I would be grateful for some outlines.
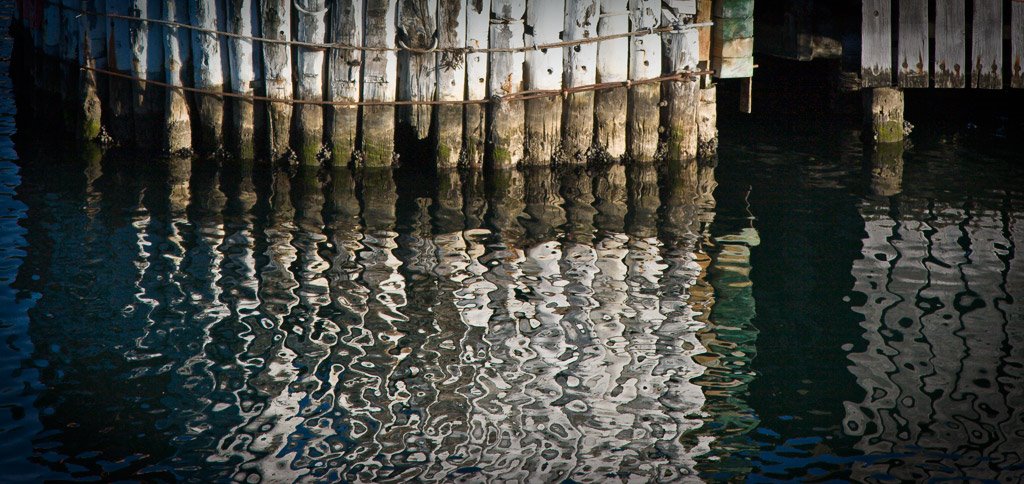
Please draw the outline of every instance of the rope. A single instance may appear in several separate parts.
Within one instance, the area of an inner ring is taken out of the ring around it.
[[[449,47],[417,48],[405,46],[404,43],[397,47],[380,47],[358,46],[339,43],[317,43],[252,36],[206,28],[169,20],[144,18],[108,12],[99,12],[65,6],[52,0],[47,0],[45,4],[58,6],[81,15],[154,24],[183,29],[226,37],[272,44],[302,47],[314,50],[339,49],[373,52],[397,52],[404,51],[416,54],[427,54],[435,52],[450,52],[466,54],[479,53],[518,53],[542,49],[552,49],[600,42],[610,40],[662,33],[679,32],[678,26],[669,26],[651,27],[622,33],[549,43],[532,46],[499,48]],[[691,29],[712,27],[714,22],[685,24],[684,26]]]
[[[90,66],[80,66],[81,70],[133,81],[174,90],[218,97],[296,105],[343,106],[353,107],[358,106],[427,106],[498,104],[511,101],[520,101],[569,95],[574,93],[595,91],[672,81],[682,81],[700,76],[714,74],[709,70],[689,71],[671,74],[649,79],[617,82],[607,82],[569,88],[545,90],[527,90],[503,96],[493,95],[489,99],[473,100],[412,100],[390,101],[328,101],[273,98],[264,96],[210,90],[191,87],[173,85],[165,82],[140,78],[132,75]]]

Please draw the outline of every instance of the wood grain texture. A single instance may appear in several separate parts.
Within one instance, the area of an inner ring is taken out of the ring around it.
[[[296,137],[293,148],[301,165],[318,165],[318,157],[323,147],[323,110],[320,105],[310,104],[300,104],[295,107]],[[325,50],[298,46],[296,52],[297,100],[323,101],[324,83],[323,77],[325,56]],[[296,18],[296,39],[302,42],[321,44],[326,40],[326,19],[328,12],[326,0],[294,0],[294,14]]]
[[[891,0],[862,0],[861,59],[861,74],[863,86],[868,87],[887,87],[892,85],[892,50],[891,46],[892,24],[892,13]]]
[[[626,151],[627,88],[615,88],[595,92],[595,144],[605,155],[613,159],[620,159]],[[621,82],[628,79],[629,39],[623,38],[598,42],[596,73],[596,82]],[[600,0],[600,16],[598,22],[598,35],[605,36],[627,32],[629,28],[629,17],[628,0]]]
[[[229,127],[227,137],[230,141],[231,150],[237,158],[247,160],[255,157],[255,120],[254,103],[248,99],[231,99]],[[239,37],[228,39],[228,45],[230,64],[230,92],[251,96],[255,94],[254,85],[257,78],[257,65],[253,40]],[[258,13],[253,0],[227,0],[227,31],[248,37],[255,35],[258,22]]]
[[[436,53],[415,53],[403,50],[398,53],[398,100],[430,101],[435,99],[436,87]],[[410,48],[429,49],[434,43],[438,34],[438,25],[436,21],[437,0],[398,0],[398,37]],[[425,139],[429,134],[431,119],[434,107],[427,105],[402,106],[398,109],[400,121],[410,127],[418,139]]]
[[[395,108],[390,106],[364,106],[362,124],[362,154],[364,164],[368,167],[391,166],[394,155]],[[395,101],[398,63],[397,54],[392,51],[363,51],[363,82],[362,93],[364,101]],[[394,48],[396,31],[396,5],[390,0],[366,0],[365,5],[365,17],[364,46]]]
[[[224,67],[222,63],[220,40],[216,34],[192,30],[193,48],[193,81],[196,88],[212,91],[222,91],[224,86]],[[197,106],[198,142],[196,147],[199,152],[206,155],[216,153],[223,145],[223,98],[212,95],[195,95]],[[205,0],[191,0],[190,8],[191,16],[191,24],[206,29],[217,30],[218,23],[216,3]]]
[[[984,89],[999,89],[1003,88],[1002,67],[1002,45],[1003,39],[1002,0],[973,0],[972,51],[971,84],[973,88]]]
[[[656,156],[659,138],[660,86],[656,84],[637,85],[630,90],[629,105],[627,115],[627,134],[628,154],[632,160],[640,162],[653,161]],[[629,61],[629,79],[634,80],[652,79],[661,75],[662,57],[660,34],[634,36],[630,44]],[[658,25],[661,17],[661,2],[656,0],[630,0],[630,30],[640,30]]]
[[[287,45],[266,43],[262,47],[263,53],[264,84],[265,96],[276,99],[291,99],[293,92],[291,53],[292,49]],[[276,160],[287,155],[290,148],[292,117],[292,105],[284,103],[275,102],[267,104],[267,137],[268,141],[267,152],[271,159]],[[291,40],[291,6],[289,0],[261,0],[262,33],[264,37],[279,40]]]
[[[500,169],[518,166],[524,159],[524,109],[522,101],[500,102],[492,107],[490,137],[493,166]],[[524,46],[524,29],[521,20],[525,16],[526,6],[525,0],[492,0],[492,23],[490,27],[490,46],[496,48],[517,48]],[[521,52],[497,52],[490,55],[489,94],[493,96],[505,96],[521,91],[523,82],[523,64],[526,56]]]
[[[480,105],[467,105],[465,109],[464,146],[464,159],[468,166],[478,168],[483,166],[487,134],[486,129],[487,107]],[[490,20],[491,10],[490,0],[470,0],[466,10],[466,46],[478,49],[489,47]],[[479,52],[466,54],[466,98],[470,100],[479,100],[486,99],[488,92],[488,54]]]
[[[462,105],[438,106],[436,113],[437,119],[436,127],[437,131],[436,161],[439,168],[456,168],[462,155],[464,110]],[[442,52],[437,55],[437,98],[443,101],[458,101],[465,99],[466,89],[466,55],[458,52]],[[437,14],[439,42],[440,48],[460,48],[466,46],[467,0],[439,0]]]
[[[184,154],[192,150],[192,134],[190,109],[184,92],[168,88],[165,92],[165,104],[164,149],[173,154]],[[164,29],[165,64],[166,82],[173,86],[185,86],[187,82],[184,65],[190,61],[191,41],[189,32],[169,26]],[[188,0],[165,0],[163,18],[169,21],[188,22]]]
[[[928,88],[930,83],[929,38],[929,0],[899,0],[898,47],[897,58],[898,66],[897,77],[899,86],[906,88]]]
[[[561,138],[562,104],[560,99],[555,96],[527,101],[525,107],[526,118],[524,155],[526,164],[550,164],[558,148]],[[565,15],[564,0],[527,0],[525,37],[524,43],[528,47],[561,41]],[[563,48],[550,48],[548,49],[531,49],[525,53],[524,80],[526,89],[556,90],[562,88],[563,68]]]
[[[564,103],[563,140],[564,160],[570,162],[585,162],[594,139],[594,92],[582,92],[569,95]],[[596,37],[600,15],[600,0],[567,0],[563,39],[568,40],[579,40]],[[564,86],[569,87],[576,87],[595,83],[597,76],[596,68],[598,53],[598,46],[595,42],[565,49],[564,56]]]
[[[933,67],[934,87],[939,88],[962,88],[966,86],[966,52],[965,48],[966,28],[965,2],[961,0],[936,0],[935,23],[935,57]]]
[[[667,133],[667,157],[671,160],[680,160],[696,158],[698,142],[697,129],[697,113],[699,101],[699,85],[695,78],[665,83],[665,121]],[[668,41],[665,47],[665,56],[667,60],[666,73],[680,73],[696,69],[699,61],[699,37],[696,29],[687,29],[667,34]],[[677,13],[676,18],[681,18],[684,23],[692,23],[694,17],[680,17]]]
[[[361,93],[362,51],[352,49],[332,49],[329,54],[327,76],[328,87],[327,96],[332,101],[359,101]],[[351,162],[356,151],[359,109],[355,106],[330,106],[328,110],[329,125],[327,138],[331,148],[331,164],[338,167],[346,166]],[[363,2],[359,0],[337,0],[331,7],[331,40],[338,44],[357,45],[363,41]]]

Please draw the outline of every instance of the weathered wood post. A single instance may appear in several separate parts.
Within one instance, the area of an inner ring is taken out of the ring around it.
[[[365,19],[364,46],[374,50],[365,50],[363,60],[363,102],[392,102],[396,98],[397,56],[394,50],[396,29],[395,25],[396,11],[394,3],[388,0],[367,0],[365,4]],[[391,166],[394,156],[395,107],[386,105],[365,105],[363,109],[362,132],[362,143],[363,161],[367,167]]]
[[[131,83],[128,79],[116,76],[110,76],[108,80],[108,109],[103,112],[107,117],[106,123],[115,142],[122,143],[132,140],[134,132],[132,120]],[[131,75],[132,56],[131,43],[133,21],[121,18],[109,18],[110,22],[108,31],[108,69],[113,72],[125,75]],[[124,16],[130,15],[131,9],[131,0],[107,0],[106,7],[109,14]]]
[[[696,158],[698,147],[698,113],[700,101],[700,95],[696,76],[681,80],[665,83],[667,136],[667,156],[672,160],[684,160]],[[692,24],[696,11],[684,7],[695,7],[695,3],[677,3],[674,9],[665,8],[664,17],[675,25],[676,29],[668,35],[666,56],[668,60],[667,71],[673,75],[696,70],[699,59],[699,46],[698,31],[686,24]]]
[[[102,104],[100,99],[96,74],[91,68],[104,68],[105,60],[105,23],[100,21],[96,16],[86,15],[80,15],[78,20],[81,48],[78,59],[79,64],[86,69],[80,72],[78,77],[79,107],[77,135],[80,140],[87,141],[95,140],[100,136],[102,129]],[[80,9],[94,12],[98,11],[95,0],[80,0],[78,4]]]
[[[565,101],[564,128],[564,139],[565,161],[584,163],[594,140],[594,91],[570,93]],[[564,85],[566,89],[595,84],[597,77],[597,63],[598,47],[597,43],[584,43],[564,49]],[[567,0],[563,40],[581,40],[596,37],[600,15],[600,0]]]
[[[293,93],[291,57],[291,49],[289,45],[279,42],[263,42],[263,63],[265,96],[274,100],[290,100]],[[292,105],[286,102],[274,101],[267,104],[267,131],[269,144],[267,153],[271,160],[277,160],[288,155],[290,147],[290,138],[292,123]],[[289,0],[262,0],[261,5],[262,31],[265,38],[281,41],[289,41],[291,37],[291,6]]]
[[[192,32],[193,44],[193,64],[194,86],[205,91],[216,92],[223,92],[224,82],[223,66],[221,60],[221,44],[217,34],[195,30]],[[198,117],[198,142],[196,148],[204,155],[214,154],[223,147],[223,97],[215,94],[196,94],[195,99]],[[216,30],[218,26],[216,4],[207,0],[191,0],[192,25],[203,29]]]
[[[60,112],[63,116],[65,128],[69,128],[69,132],[77,126],[78,121],[80,92],[77,88],[78,82],[79,60],[81,48],[78,22],[75,11],[77,0],[58,0],[58,35],[59,43],[57,53],[58,69],[59,77],[56,84],[57,89],[56,93],[61,101]]]
[[[863,91],[865,103],[864,109],[866,118],[864,123],[870,127],[873,141],[878,144],[901,142],[904,138],[905,133],[903,112],[904,106],[904,99],[903,92],[895,88],[876,88]]]
[[[360,98],[360,84],[363,53],[356,49],[331,48],[328,71],[328,95],[330,101],[351,103],[358,102]],[[328,108],[329,116],[329,140],[331,148],[332,164],[337,167],[346,166],[352,161],[356,148],[359,108],[354,105],[349,106],[333,105]],[[355,46],[361,45],[363,38],[363,2],[359,0],[338,0],[331,7],[331,41],[336,44]]]
[[[642,162],[653,161],[657,153],[659,138],[659,121],[660,85],[656,83],[635,85],[630,92],[629,102],[627,139],[631,160]],[[633,37],[630,43],[629,66],[629,78],[634,81],[657,78],[661,75],[662,59],[660,34],[648,34]],[[630,10],[631,30],[635,31],[657,27],[661,16],[661,0],[630,0]]]
[[[620,159],[626,152],[627,87],[600,90],[595,93],[595,136],[597,145],[609,158]],[[612,82],[625,82],[628,78],[628,63],[630,39],[626,38],[599,41],[598,46],[596,72],[596,81],[601,83]],[[606,36],[625,33],[629,30],[629,17],[628,0],[600,0],[600,18],[598,22],[598,36]]]
[[[172,155],[181,155],[192,151],[192,131],[190,110],[184,90],[171,88],[165,90],[164,147]],[[191,42],[191,33],[168,24],[164,30],[166,82],[172,86],[183,88],[187,83],[184,65],[190,62]],[[163,19],[172,22],[187,23],[189,18],[189,0],[166,0],[164,4]]]
[[[557,95],[526,100],[525,109],[525,160],[527,164],[547,164],[551,162],[559,145],[561,136],[561,115],[562,101]],[[527,0],[527,9],[525,45],[531,47],[560,41],[565,15],[563,0]],[[525,89],[536,90],[559,90],[562,86],[563,55],[562,48],[540,49],[535,48],[525,53]]]
[[[295,151],[300,163],[304,165],[314,165],[318,163],[318,157],[323,147],[323,108],[316,104],[301,103],[296,105],[297,137]],[[323,91],[324,49],[298,46],[296,59],[298,83],[297,100],[319,102],[323,100]],[[294,0],[294,4],[297,21],[297,40],[308,43],[323,44],[326,37],[326,17],[328,10],[325,0]]]
[[[248,38],[256,34],[256,20],[258,13],[254,6],[253,0],[227,0],[228,13],[227,24],[228,31],[241,36],[229,38],[229,55],[231,70],[230,80],[231,92],[249,97],[255,94],[254,85],[257,78],[257,69],[253,41]],[[252,99],[240,98],[232,98],[229,102],[230,106],[229,137],[233,154],[241,160],[249,160],[255,158],[255,107]]]
[[[697,149],[697,155],[700,160],[712,160],[717,156],[718,146],[717,113],[717,87],[713,85],[700,90],[700,95],[697,117],[698,126],[697,131],[698,142]]]
[[[436,155],[438,168],[450,168],[458,165],[462,153],[463,135],[463,120],[464,110],[461,104],[437,106],[437,140]],[[466,93],[466,63],[467,57],[463,52],[443,51],[437,54],[437,98],[441,101],[462,101]],[[460,49],[466,46],[467,0],[439,0],[437,15],[438,33],[438,46],[443,49]]]
[[[139,20],[132,30],[131,46],[132,54],[132,73],[136,80],[132,81],[133,110],[135,130],[134,143],[138,146],[152,146],[159,142],[154,136],[161,131],[162,117],[162,88],[149,85],[146,80],[163,80],[162,72],[164,56],[162,30],[161,25]],[[142,19],[159,18],[162,10],[162,0],[133,0],[132,15]]]
[[[501,101],[492,106],[490,127],[493,165],[497,168],[505,168],[518,165],[523,160],[524,140],[524,110],[522,101]],[[490,43],[492,48],[511,49],[521,49],[524,44],[524,30],[522,22],[526,9],[525,0],[492,0],[492,22],[490,28]],[[507,96],[519,92],[522,86],[523,64],[525,56],[520,50],[507,52],[492,52],[490,63],[489,92],[491,96]]]
[[[1010,84],[1012,88],[1024,88],[1024,2],[1016,1],[1012,3],[1010,25],[1011,23],[1011,79]]]
[[[400,0],[398,15],[398,36],[403,45],[412,48],[429,50],[438,44],[438,32],[436,20],[437,0]],[[413,52],[403,49],[398,52],[399,77],[398,100],[433,101],[436,89],[436,57],[434,52]],[[413,132],[418,139],[425,139],[430,133],[430,127],[433,105],[415,105],[413,106],[401,106],[399,110],[399,119],[412,128]]]
[[[486,128],[487,106],[483,104],[467,104],[465,108],[465,124],[464,153],[466,164],[472,167],[482,167],[483,165],[487,133]],[[468,3],[466,11],[466,47],[475,50],[488,48],[491,7],[491,0],[474,0]],[[488,82],[488,53],[470,51],[466,57],[466,100],[487,100]]]

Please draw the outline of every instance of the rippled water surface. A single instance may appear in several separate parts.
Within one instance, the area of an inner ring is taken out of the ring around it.
[[[1017,482],[1024,478],[1024,186],[1020,158],[997,142],[963,140],[956,134],[918,135],[904,153],[865,154],[855,131],[813,125],[747,131],[724,143],[718,166],[680,164],[490,173],[428,173],[409,158],[398,172],[288,169],[60,149],[11,137],[16,133],[10,81],[3,77],[0,88],[0,480],[291,481],[703,481],[792,479],[880,481],[970,478]]]

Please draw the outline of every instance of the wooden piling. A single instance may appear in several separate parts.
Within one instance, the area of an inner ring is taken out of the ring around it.
[[[408,47],[416,49],[431,49],[438,40],[438,28],[436,17],[438,0],[398,0],[398,40]],[[436,55],[432,52],[425,53],[402,50],[398,54],[398,100],[433,101],[436,90]],[[414,135],[419,139],[425,139],[430,133],[430,127],[433,105],[415,105],[399,107],[399,120],[410,127]]]
[[[1003,26],[1002,15],[1003,0],[974,0],[973,5],[972,53],[971,84],[974,89],[1003,89],[1002,71]]]
[[[395,109],[391,106],[364,106],[362,124],[362,151],[363,161],[367,167],[391,166],[394,156],[394,115]],[[363,101],[395,101],[397,72],[397,54],[389,50],[364,51],[363,62]],[[365,0],[365,19],[364,46],[391,49],[395,48],[395,6],[390,0]]]
[[[490,129],[490,135],[493,164],[495,168],[506,168],[516,166],[523,160],[524,138],[524,114],[523,103],[519,101],[505,101],[492,106]],[[492,0],[492,22],[490,28],[490,44],[492,48],[521,48],[524,44],[524,31],[522,20],[526,9],[525,0]],[[524,54],[520,52],[492,52],[490,60],[489,93],[493,96],[506,96],[521,91]]]
[[[192,131],[190,111],[185,92],[179,89],[166,89],[164,99],[164,148],[173,155],[184,155],[192,151]],[[187,84],[184,64],[190,61],[191,43],[191,34],[174,26],[169,25],[164,28],[165,66],[166,82],[172,86],[181,87]],[[187,22],[189,17],[189,0],[165,0],[163,18],[171,22]]]
[[[698,149],[698,116],[700,92],[696,77],[670,82],[664,85],[666,107],[665,112],[666,127],[668,132],[667,141],[667,156],[672,160],[685,160],[696,158]],[[699,41],[697,29],[685,28],[680,31],[668,34],[668,39],[666,57],[668,61],[667,69],[668,73],[680,73],[696,70],[699,57]],[[681,11],[666,11],[666,16],[671,16],[674,22],[692,23],[692,17]]]
[[[360,98],[362,63],[362,52],[355,49],[335,49],[330,50],[328,62],[328,99],[332,101],[357,102]],[[335,106],[328,107],[329,119],[329,140],[331,151],[332,165],[336,167],[347,166],[352,160],[356,150],[359,109],[355,106]],[[359,45],[363,38],[363,2],[359,0],[340,0],[333,3],[331,15],[331,41],[338,44]]]
[[[873,141],[879,144],[901,142],[904,138],[904,99],[903,92],[894,88],[876,88],[864,90],[865,112],[865,124],[870,127]]]
[[[697,149],[697,155],[699,160],[712,160],[716,157],[718,148],[717,113],[717,87],[713,85],[700,90],[700,96],[697,117],[697,136],[698,140]]]
[[[463,105],[438,105],[436,112],[437,120],[435,124],[437,130],[436,161],[438,168],[452,168],[458,166],[462,152],[463,136]],[[462,101],[466,93],[467,56],[460,52],[440,52],[437,56],[437,96],[439,101]],[[466,47],[467,0],[439,0],[437,13],[438,35],[438,46],[443,49]]]
[[[78,88],[78,61],[81,49],[79,30],[79,23],[75,11],[77,0],[60,0],[58,11],[59,44],[57,53],[59,61],[59,78],[57,86],[59,97],[62,101],[61,112],[64,118],[64,123],[67,128],[74,129],[78,122],[80,95]]]
[[[275,43],[263,43],[263,62],[265,95],[271,99],[290,100],[293,93],[291,57],[291,46]],[[292,105],[282,102],[267,102],[267,134],[269,145],[266,151],[271,160],[277,160],[289,154],[292,113]],[[262,0],[261,5],[262,33],[264,37],[276,40],[291,40],[291,5],[289,0]]]
[[[108,79],[108,109],[103,112],[107,116],[107,120],[104,124],[109,127],[110,135],[116,143],[126,143],[133,139],[134,133],[132,119],[131,90],[131,82],[127,79],[111,75]],[[108,70],[125,75],[130,75],[130,68],[132,63],[131,40],[131,33],[134,21],[121,18],[111,18],[108,30]],[[129,15],[131,10],[131,0],[106,0],[106,9],[109,14],[125,16]]]
[[[470,104],[465,106],[464,149],[464,157],[466,165],[479,168],[483,166],[486,138],[486,126],[487,106],[479,104]],[[466,48],[483,49],[489,47],[489,38],[491,7],[490,0],[474,0],[468,3],[466,11]],[[488,94],[488,54],[480,52],[469,52],[466,57],[466,100],[485,100]]]
[[[256,34],[256,20],[258,13],[254,6],[253,0],[227,0],[228,13],[227,20],[227,30],[242,37],[233,37],[229,39],[229,56],[231,69],[230,82],[231,92],[252,97],[255,93],[254,86],[257,74],[254,44],[249,38]],[[228,134],[231,144],[231,151],[239,160],[249,160],[255,157],[255,108],[253,100],[242,98],[234,98],[229,101],[230,109],[230,117]]]
[[[103,25],[92,16],[81,15],[77,18],[81,48],[78,58],[78,64],[84,68],[78,75],[78,106],[76,135],[80,141],[94,141],[102,134],[102,107],[98,87],[96,73],[90,69],[98,67],[97,57],[105,56],[103,42],[96,43],[96,37],[103,39],[105,32],[96,32],[97,28]],[[85,10],[96,11],[95,0],[80,0],[79,9]]]
[[[560,143],[561,127],[562,101],[559,97],[551,96],[525,101],[525,162],[530,165],[551,164]],[[527,0],[527,9],[525,45],[529,47],[560,41],[565,15],[563,0]],[[525,55],[525,89],[536,90],[557,90],[562,88],[563,55],[562,48],[530,49]]]
[[[216,34],[196,30],[192,32],[193,46],[193,66],[194,86],[199,89],[214,92],[222,92],[224,85],[224,76],[221,55],[221,42]],[[211,155],[219,151],[223,146],[223,97],[211,94],[196,94],[195,101],[197,106],[198,140],[195,148],[204,155]],[[190,10],[192,17],[192,25],[205,29],[216,30],[218,26],[216,3],[205,0],[191,0]]]
[[[640,162],[653,161],[657,153],[659,138],[659,119],[660,87],[656,82],[634,86],[629,93],[629,107],[627,117],[628,129],[627,134],[628,152],[631,159]],[[629,63],[629,79],[634,80],[652,79],[661,75],[662,56],[660,35],[656,34],[634,36],[630,42]],[[657,26],[661,16],[661,0],[630,0],[629,4],[630,10],[631,30],[635,31]]]
[[[582,163],[586,161],[594,140],[594,91],[570,93],[565,102],[563,126],[564,134],[564,161]],[[598,47],[597,43],[586,43],[564,49],[564,77],[563,84],[567,88],[596,84]],[[563,39],[568,40],[580,40],[596,37],[600,15],[600,0],[567,0]]]
[[[296,137],[294,150],[301,165],[318,165],[318,157],[323,148],[323,108],[316,104],[297,104],[295,108]],[[296,50],[297,80],[297,99],[318,102],[323,100],[324,49],[299,46]],[[321,44],[326,40],[326,17],[328,10],[325,0],[296,0],[293,2],[296,18],[296,40],[303,42]]]
[[[625,155],[626,147],[627,87],[602,90],[595,93],[595,143],[604,154],[612,159],[620,159]],[[625,82],[628,78],[628,62],[622,62],[628,58],[630,40],[626,38],[598,41],[596,76],[597,82]],[[600,17],[598,23],[598,36],[606,36],[625,33],[629,28],[629,19],[628,0],[600,0]]]
[[[164,56],[163,47],[162,26],[148,22],[140,21],[133,27],[131,40],[132,62],[132,75],[136,78],[132,82],[132,107],[135,131],[134,144],[141,147],[153,146],[160,142],[155,135],[161,132],[163,89],[145,82],[152,79],[160,80],[164,78],[162,73]],[[132,15],[144,19],[161,16],[163,0],[133,0]]]
[[[961,0],[936,0],[935,25],[935,40],[934,79],[936,88],[960,88],[965,87],[966,64],[965,37],[966,28],[965,3]]]
[[[903,157],[904,149],[903,143],[885,143],[874,146],[870,151],[871,173],[871,181],[870,186],[873,193],[879,196],[889,197],[899,194],[902,190],[903,169],[904,165]]]

